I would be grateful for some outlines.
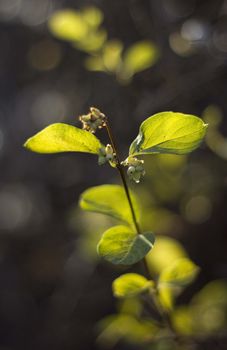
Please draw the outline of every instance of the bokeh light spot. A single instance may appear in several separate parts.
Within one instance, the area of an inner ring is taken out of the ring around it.
[[[60,63],[62,55],[62,53],[60,45],[50,40],[44,40],[38,43],[37,43],[31,47],[28,53],[28,60],[31,66],[36,69],[39,70],[44,71],[54,69]]]

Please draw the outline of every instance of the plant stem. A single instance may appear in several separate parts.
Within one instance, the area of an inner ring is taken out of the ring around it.
[[[123,167],[119,158],[119,154],[114,137],[110,126],[108,120],[106,120],[106,127],[111,144],[111,145],[116,156],[116,166],[119,172],[124,188],[126,195],[130,208],[134,225],[138,234],[141,234],[141,230],[137,221],[135,213],[133,206],[131,197],[124,172]]]
[[[108,119],[106,119],[105,123],[107,131],[111,144],[111,145],[116,156],[116,166],[119,172],[124,188],[126,195],[130,208],[134,225],[136,229],[137,234],[141,234],[142,232],[136,218],[136,216],[133,205],[129,189],[125,175],[124,170],[119,157],[119,153],[116,144]],[[143,258],[142,262],[147,276],[150,277],[150,272],[145,258]]]
[[[116,157],[116,166],[119,172],[124,188],[126,195],[130,208],[134,225],[136,229],[137,234],[141,234],[142,232],[138,223],[136,217],[131,197],[129,189],[122,164],[121,163],[117,146],[109,123],[107,117],[105,123],[105,124],[110,141],[112,147]],[[176,341],[179,342],[179,339],[173,327],[170,319],[168,314],[163,310],[160,304],[156,295],[153,295],[153,299],[156,307],[162,319],[164,324],[171,332],[173,334]],[[151,278],[150,273],[147,262],[145,256],[142,260],[146,274],[148,278]]]

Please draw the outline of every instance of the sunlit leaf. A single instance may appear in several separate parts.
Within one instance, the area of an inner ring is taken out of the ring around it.
[[[61,10],[56,12],[55,12],[50,18],[48,23],[50,31],[57,37],[64,40],[73,41],[77,41],[83,39],[86,35],[88,31],[88,25],[79,12],[74,10]]]
[[[217,280],[209,283],[196,294],[189,305],[176,308],[171,316],[173,325],[177,332],[184,335],[193,335],[205,337],[221,334],[226,331],[227,323],[227,283],[223,280]]]
[[[192,315],[191,308],[188,306],[181,306],[177,308],[176,308],[172,314],[171,316],[171,320],[174,328],[180,334],[188,336],[193,335],[196,324],[194,324],[193,316]]]
[[[91,27],[96,28],[102,23],[103,19],[103,14],[101,10],[96,7],[93,6],[89,6],[89,7],[84,8],[81,14],[85,22]]]
[[[216,280],[209,283],[196,294],[193,298],[191,302],[190,307],[193,319],[194,329],[196,333],[208,335],[216,334],[222,331],[226,332],[227,322],[227,282],[224,280]]]
[[[103,62],[106,69],[110,72],[117,72],[120,67],[121,63],[121,55],[123,48],[123,47],[122,43],[118,40],[109,40],[106,44],[103,49]]]
[[[153,281],[151,281],[147,280],[144,276],[134,273],[128,273],[123,275],[122,275],[116,279],[114,281],[112,285],[113,290],[113,294],[117,297],[121,298],[121,297],[125,298],[134,296],[142,293],[153,286]]]
[[[147,260],[149,268],[156,274],[160,274],[162,270],[163,270],[169,266],[176,260],[180,258],[186,258],[187,254],[183,247],[179,242],[172,238],[165,236],[157,236],[156,238],[155,245],[152,251],[147,256]]]
[[[136,317],[140,317],[142,313],[144,307],[142,299],[137,297],[137,295],[133,296],[135,297],[125,298],[123,298],[119,299],[117,306],[118,306],[118,312],[122,314],[127,314]]]
[[[163,307],[167,310],[172,310],[174,304],[174,300],[176,296],[177,296],[182,292],[183,288],[190,284],[196,277],[199,271],[199,267],[194,264],[191,260],[186,258],[181,258],[183,259],[178,259],[174,261],[171,265],[167,267],[161,272],[158,283],[159,296],[159,300]]]
[[[195,116],[172,112],[161,112],[150,117],[141,124],[139,133],[137,137],[130,146],[130,155],[135,155],[159,153],[186,154],[197,148],[205,135],[207,126],[201,119]]]
[[[112,315],[107,317],[99,323],[99,328],[101,328],[101,333],[98,338],[98,342],[104,345],[109,347],[113,347],[118,341],[122,339],[130,343],[140,345],[151,341],[155,336],[158,333],[159,329],[151,320],[146,320],[142,319],[138,320],[130,315],[119,314],[121,315]]]
[[[87,153],[98,154],[99,150],[102,146],[98,138],[97,138],[92,134],[87,131],[77,128],[73,126],[61,123],[58,123],[50,125],[39,132],[25,142],[24,147],[34,152],[41,153],[48,153],[71,152],[83,152]]]
[[[89,53],[93,53],[101,49],[106,41],[107,35],[106,31],[102,29],[98,30],[89,32],[83,40],[75,42],[73,45],[76,48]],[[89,56],[88,59],[90,59],[100,57],[98,56]]]
[[[135,263],[139,261],[146,256],[146,255],[153,247],[155,239],[153,234],[148,232],[148,233],[141,234],[139,235],[135,233],[127,226],[119,225],[120,226],[115,226],[107,230],[103,235],[97,247],[99,255],[108,261],[114,264],[130,265]]]
[[[92,187],[83,192],[80,198],[80,207],[84,210],[96,212],[108,215],[125,223],[129,224],[133,224],[132,214],[129,206],[125,192],[122,186],[116,185],[103,185],[99,186]],[[131,198],[136,215],[138,221],[140,217],[140,208],[135,196],[131,191]]]
[[[159,278],[159,283],[163,283],[163,284],[182,287],[186,286],[192,282],[196,277],[199,271],[199,267],[193,263],[190,259],[184,258],[180,259],[178,259],[170,265],[170,266],[163,270]]]
[[[126,50],[125,54],[124,55],[124,66],[126,70],[127,71],[132,73],[130,74],[133,74],[146,69],[152,66],[157,60],[159,56],[159,52],[157,46],[152,43],[153,42],[147,41],[142,41],[134,44]]]

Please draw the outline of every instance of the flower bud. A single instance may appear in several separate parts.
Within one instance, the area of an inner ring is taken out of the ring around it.
[[[83,115],[79,117],[79,119],[82,123],[82,128],[87,131],[93,132],[94,134],[99,127],[99,129],[105,126],[105,122],[106,118],[104,114],[101,111],[94,107],[90,107],[90,111],[87,115]]]
[[[140,160],[135,157],[129,156],[126,160],[121,163],[122,165],[127,166],[128,166],[127,175],[128,173],[129,178],[137,183],[139,183],[141,178],[145,175],[144,165],[143,167],[144,161],[142,160]]]
[[[107,146],[105,148],[103,147],[99,149],[99,153],[98,164],[101,165],[105,164],[106,162],[110,162],[114,163],[115,161],[115,157],[116,157],[112,147],[110,144],[107,144]]]

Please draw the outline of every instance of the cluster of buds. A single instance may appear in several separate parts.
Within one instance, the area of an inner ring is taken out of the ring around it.
[[[90,107],[90,113],[86,114],[88,115],[83,115],[79,117],[79,119],[82,123],[83,127],[83,129],[90,132],[95,133],[97,129],[100,129],[104,127],[105,126],[106,116],[98,109],[94,107]]]
[[[109,144],[107,144],[106,147],[103,147],[99,149],[99,153],[98,164],[101,165],[106,164],[104,163],[109,162],[113,164],[116,162],[116,156],[111,145]]]
[[[143,177],[145,175],[144,162],[143,160],[140,160],[135,157],[129,156],[126,160],[121,163],[123,165],[128,167],[127,173],[130,179],[131,180],[136,181],[134,182],[139,183],[142,176]]]

